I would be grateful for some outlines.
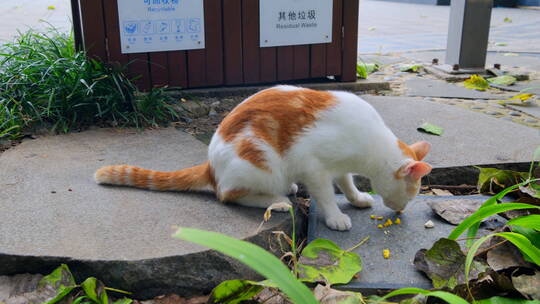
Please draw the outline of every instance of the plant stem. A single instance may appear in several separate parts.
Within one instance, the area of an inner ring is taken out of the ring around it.
[[[370,239],[370,236],[368,236],[366,237],[357,244],[350,248],[345,251],[349,252],[356,249],[362,245]]]

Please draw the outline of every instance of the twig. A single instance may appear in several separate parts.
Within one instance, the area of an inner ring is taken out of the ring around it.
[[[480,252],[477,252],[475,255],[475,257],[483,254],[490,250],[495,248],[507,242],[507,240],[504,240],[494,245],[487,248]]]
[[[428,185],[429,188],[433,189],[433,188],[437,189],[450,190],[476,190],[477,188],[477,186],[469,185]]]
[[[362,245],[369,240],[370,236],[368,236],[366,237],[357,244],[350,248],[345,251],[349,252],[356,249]]]
[[[479,239],[482,237],[464,237],[462,238],[456,239],[456,241],[461,241],[473,239]]]

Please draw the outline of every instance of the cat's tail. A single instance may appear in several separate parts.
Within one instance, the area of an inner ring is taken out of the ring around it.
[[[106,166],[96,171],[94,176],[95,180],[98,184],[105,184],[131,186],[145,189],[165,191],[214,190],[215,186],[215,182],[212,169],[208,161],[204,163],[193,167],[171,172],[162,172],[144,169],[138,167],[125,165]]]

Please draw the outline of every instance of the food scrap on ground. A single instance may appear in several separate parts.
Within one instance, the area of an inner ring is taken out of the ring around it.
[[[391,254],[389,249],[384,249],[383,252],[383,256],[385,259],[389,259],[390,258],[390,254]]]
[[[432,228],[434,227],[434,223],[430,220],[428,220],[424,225],[425,228]]]

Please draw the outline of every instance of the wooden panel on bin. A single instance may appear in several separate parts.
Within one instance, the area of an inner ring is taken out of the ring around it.
[[[184,51],[174,51],[172,52],[167,52],[168,62],[169,84],[170,87],[177,87],[184,88],[188,87],[187,75],[186,52]]]
[[[80,7],[83,14],[82,19],[85,49],[90,57],[96,57],[104,61],[108,59],[105,43],[106,43],[106,38],[103,9],[101,0],[80,0]]]
[[[298,45],[293,47],[294,51],[294,62],[293,75],[294,79],[304,79],[309,78],[310,72],[310,58],[309,45]]]
[[[129,60],[130,62],[128,66],[128,70],[131,78],[136,78],[135,83],[138,88],[143,91],[149,91],[151,87],[151,83],[150,74],[148,63],[148,53],[135,53],[129,55]]]
[[[294,50],[293,46],[281,46],[277,48],[277,80],[279,81],[290,80],[294,78]]]
[[[343,37],[342,70],[340,78],[339,76],[340,81],[356,81],[357,46],[358,40],[358,22],[359,0],[343,0],[343,16],[344,32]]]
[[[333,15],[332,38],[332,43],[327,44],[326,51],[326,73],[328,76],[333,75],[341,75],[341,69],[342,61],[341,57],[342,51],[342,28],[343,0],[334,0],[333,5]]]
[[[222,13],[221,15],[222,9],[221,0],[204,0],[205,28],[206,65],[206,85],[210,86],[214,86],[223,84],[223,50]]]
[[[118,63],[125,65],[130,61],[128,55],[121,53],[120,31],[118,18],[118,7],[116,1],[106,0],[108,1],[104,1],[105,22],[106,26],[107,40],[108,58],[109,62]]]
[[[326,44],[315,44],[310,46],[310,77],[317,78],[326,76]]]
[[[225,84],[231,85],[236,84],[241,84],[243,81],[242,45],[242,0],[223,0],[223,27],[224,49],[224,64]]]
[[[166,52],[151,52],[149,54],[150,76],[151,74],[152,87],[162,87],[167,86],[169,82],[168,75],[168,61]]]
[[[259,62],[260,58],[259,51],[259,1],[255,0],[242,0],[242,14],[243,54],[243,67],[244,83],[255,83],[260,81],[260,69]]]
[[[206,85],[206,53],[204,49],[198,50],[191,50],[187,51],[187,56],[188,78],[188,87],[200,87]]]
[[[259,53],[260,57],[260,78],[261,82],[273,82],[277,81],[277,48],[273,47],[264,47],[266,48],[261,48]]]

